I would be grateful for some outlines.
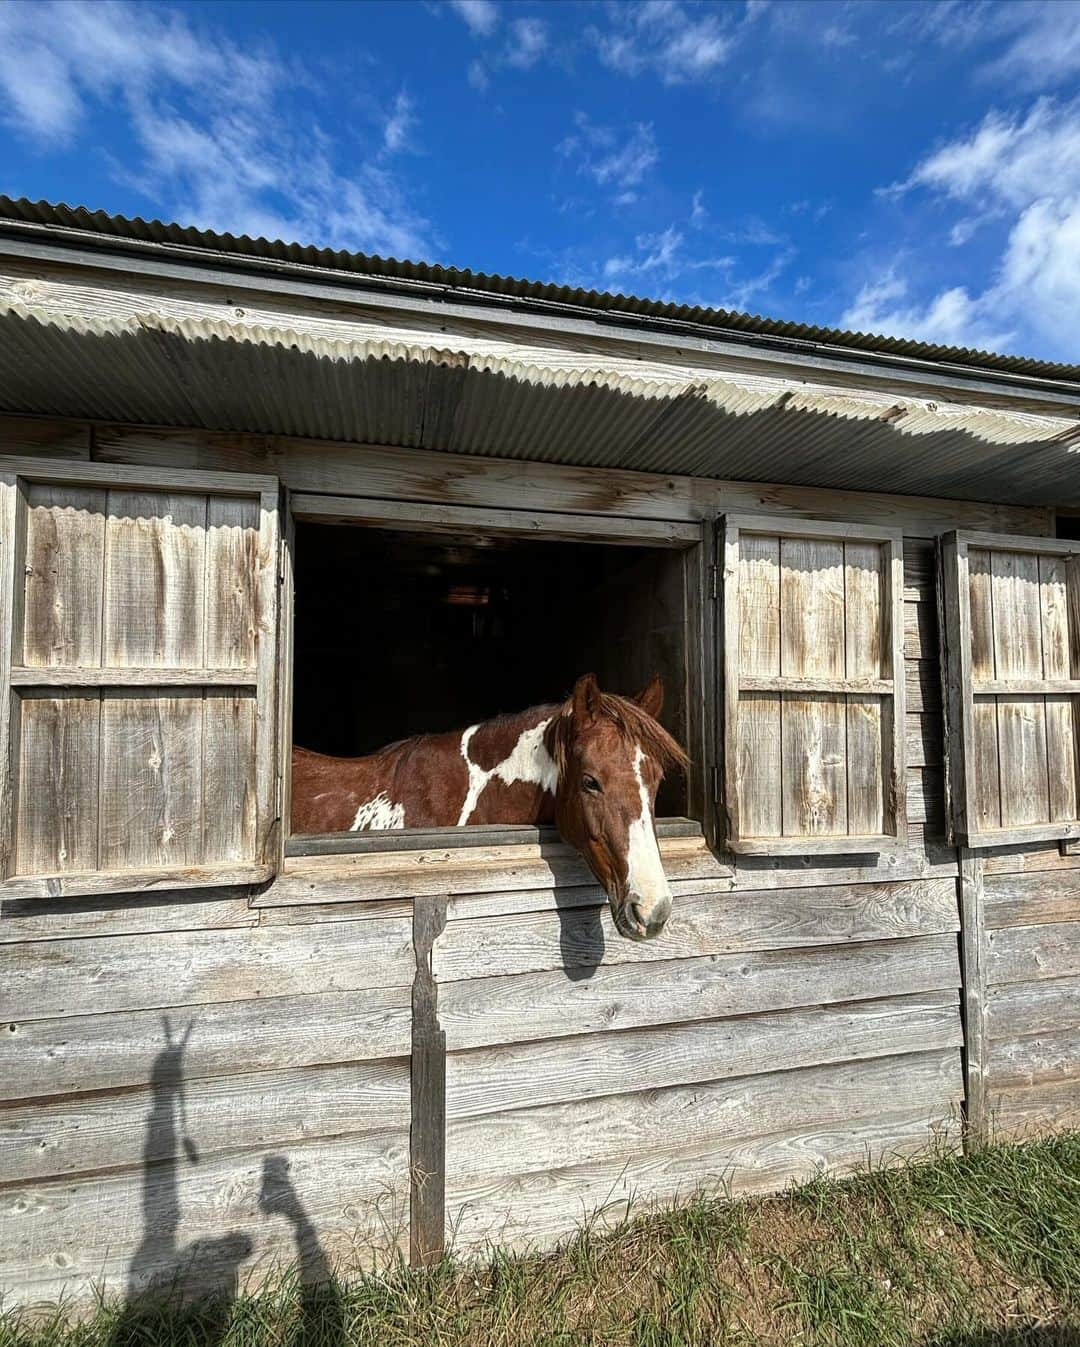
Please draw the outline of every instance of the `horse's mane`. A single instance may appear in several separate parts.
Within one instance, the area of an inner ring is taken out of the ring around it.
[[[685,770],[689,764],[688,755],[674,737],[656,720],[630,699],[609,692],[598,692],[597,717],[611,721],[627,741],[639,744],[644,752],[655,759],[665,771],[675,766]],[[564,764],[572,726],[573,699],[569,699],[559,707],[551,726],[550,747],[561,771]]]

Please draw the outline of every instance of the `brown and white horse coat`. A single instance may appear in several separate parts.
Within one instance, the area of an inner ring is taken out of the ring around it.
[[[563,838],[580,851],[608,893],[617,925],[622,934],[638,939],[659,933],[670,910],[671,899],[655,836],[655,795],[666,768],[686,763],[684,751],[657,721],[664,691],[658,678],[635,700],[601,692],[593,675],[584,676],[565,703],[542,706],[474,725],[461,732],[420,736],[390,745],[364,758],[339,759],[296,748],[293,753],[292,828],[301,833],[496,824],[557,824]]]

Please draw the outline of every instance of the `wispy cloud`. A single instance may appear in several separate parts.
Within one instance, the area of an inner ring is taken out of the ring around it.
[[[89,144],[93,120],[105,111],[130,140],[123,169],[113,162],[112,176],[145,194],[157,213],[215,229],[321,242],[333,246],[417,256],[431,253],[431,226],[410,207],[401,184],[381,160],[379,153],[402,148],[414,119],[410,101],[401,94],[385,126],[372,129],[372,145],[362,162],[342,168],[340,145],[311,118],[290,117],[290,94],[305,81],[304,72],[269,48],[242,47],[165,7],[136,7],[105,0],[93,5],[25,4],[12,0],[0,7],[0,116],[13,133],[30,140],[42,151]]]
[[[467,79],[472,88],[482,92],[488,89],[493,74],[501,70],[510,69],[522,71],[534,68],[550,51],[550,36],[547,22],[531,15],[514,18],[506,27],[504,39],[497,45],[489,45],[484,54],[471,60],[467,68]],[[494,22],[489,29],[474,29],[477,35],[490,36],[496,31]]]
[[[659,161],[660,157],[653,128],[650,123],[637,123],[622,135],[609,127],[593,123],[582,111],[575,115],[575,131],[563,140],[557,148],[560,154],[576,163],[578,172],[589,176],[601,187],[615,189],[624,194],[639,185]]]
[[[487,37],[493,33],[499,22],[499,13],[497,5],[491,0],[448,0],[449,6],[466,24],[474,36]]]
[[[404,92],[399,92],[395,99],[389,116],[385,122],[383,136],[385,149],[392,154],[409,147],[412,132],[417,123],[413,100]]]
[[[982,67],[979,74],[987,82],[1003,83],[1010,87],[1035,91],[1051,89],[1073,80],[1080,74],[1080,5],[1073,0],[1053,0],[1049,3],[1031,0],[998,17],[999,23],[1003,20],[1015,22],[1017,26],[1002,54]]]
[[[543,56],[548,46],[548,34],[546,24],[540,19],[528,17],[513,20],[510,26],[510,36],[503,53],[503,61],[509,66],[520,69],[529,69]]]
[[[690,11],[675,0],[644,0],[640,3],[622,3],[608,10],[609,24],[603,28],[592,26],[587,32],[605,64],[623,74],[634,76],[651,69],[667,84],[689,83],[709,76],[728,58],[733,41],[729,26],[719,14],[695,7]]]

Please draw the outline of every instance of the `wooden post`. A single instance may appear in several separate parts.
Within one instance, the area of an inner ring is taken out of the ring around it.
[[[446,925],[446,897],[422,896],[414,899],[413,920],[413,944],[416,968],[412,994],[410,1171],[410,1264],[421,1267],[437,1262],[444,1254],[445,1225],[446,1060],[445,1032],[439,1027],[437,1007],[437,986],[430,967],[433,943]]]
[[[960,848],[960,893],[962,998],[964,1031],[965,1095],[965,1118],[964,1141],[965,1150],[972,1151],[987,1143],[989,1136],[987,1076],[986,975],[987,946],[984,913],[984,862],[981,856],[967,848]]]

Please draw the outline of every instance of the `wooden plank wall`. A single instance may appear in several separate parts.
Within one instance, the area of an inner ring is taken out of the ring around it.
[[[288,487],[500,507],[527,496],[531,508],[702,520],[731,508],[904,523],[909,845],[878,857],[715,857],[694,837],[664,844],[676,911],[659,942],[635,946],[615,935],[600,891],[558,847],[414,867],[383,858],[375,890],[349,858],[316,858],[252,903],[240,891],[6,903],[0,909],[0,1145],[0,1261],[4,1282],[32,1300],[76,1292],[94,1278],[119,1291],[187,1262],[207,1285],[291,1255],[308,1218],[326,1255],[378,1246],[408,1230],[410,990],[416,970],[411,943],[413,896],[447,894],[445,929],[432,948],[439,1025],[446,1035],[446,1191],[449,1237],[458,1249],[559,1238],[591,1210],[675,1197],[723,1181],[740,1191],[777,1187],[824,1164],[837,1168],[918,1148],[956,1116],[964,1091],[956,852],[944,844],[941,712],[931,538],[951,526],[1046,532],[1047,512],[989,506],[448,459],[437,453],[99,427],[83,444],[73,435],[38,436],[51,452],[80,452],[107,461],[278,472]],[[990,1091],[1019,1117],[1041,1123],[1077,1085],[1077,861],[1048,848],[986,860]]]
[[[300,1260],[306,1275],[317,1276],[324,1258],[382,1255],[408,1232],[410,994],[414,971],[409,917],[293,924],[296,910],[254,911],[245,890],[140,897],[0,902],[0,1282],[16,1299],[31,1303],[67,1296],[86,1301],[93,1285],[123,1295],[180,1275],[192,1290],[226,1290],[278,1262]]]
[[[441,1023],[447,1035],[447,1192],[449,1236],[458,1249],[549,1240],[567,1233],[594,1208],[624,1214],[629,1202],[666,1200],[726,1182],[737,1192],[778,1186],[823,1164],[840,1170],[873,1154],[886,1157],[926,1145],[930,1121],[946,1124],[957,1112],[962,1094],[956,882],[944,879],[695,893],[693,880],[684,881],[665,935],[653,944],[632,944],[617,936],[604,905],[571,906],[538,891],[532,910],[476,917],[467,898],[450,901],[446,931],[434,948]],[[703,882],[711,863],[702,855]]]
[[[1037,852],[988,855],[984,884],[987,1042],[986,1053],[987,1098],[991,1133],[1006,1136],[1030,1134],[1056,1126],[1080,1126],[1080,857],[1060,855],[1057,846],[1049,844]]]

